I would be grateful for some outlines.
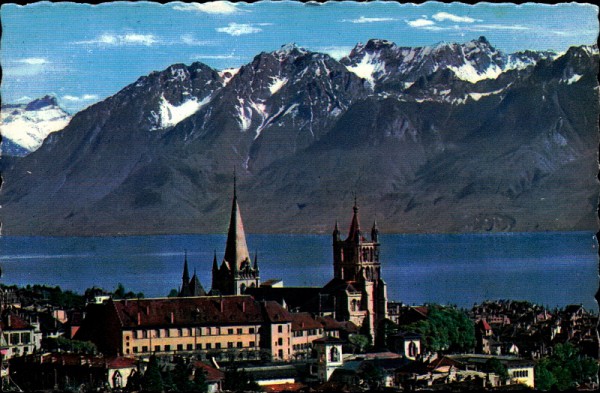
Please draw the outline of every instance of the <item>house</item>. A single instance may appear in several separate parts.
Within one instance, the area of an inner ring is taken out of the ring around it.
[[[11,309],[6,309],[2,311],[0,322],[0,335],[2,351],[2,355],[4,359],[8,359],[19,356],[30,354],[41,348],[42,333],[40,329],[39,323],[28,322],[21,316]]]
[[[106,354],[142,357],[154,355],[194,354],[198,360],[209,360],[213,358],[229,361],[258,359],[265,356],[280,360],[288,360],[291,355],[291,319],[288,312],[275,302],[259,302],[248,296],[216,296],[122,300],[110,300],[104,304],[88,304],[86,318],[74,339],[94,342],[100,351]]]
[[[207,393],[216,393],[222,391],[222,383],[224,379],[224,372],[216,368],[212,367],[205,363],[200,361],[196,361],[193,363],[194,369],[194,375],[200,372],[204,373],[206,382],[208,386]]]

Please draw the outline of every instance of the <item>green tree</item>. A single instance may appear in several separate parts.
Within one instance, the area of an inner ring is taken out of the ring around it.
[[[260,387],[255,381],[250,374],[243,370],[238,370],[237,367],[233,367],[225,371],[223,383],[223,390],[228,391],[232,391],[236,392],[243,391],[261,391]]]
[[[541,390],[546,390],[554,388],[558,390],[564,390],[571,389],[579,384],[590,381],[595,380],[598,374],[598,365],[596,361],[589,357],[581,355],[579,350],[569,342],[565,344],[557,344],[553,349],[552,355],[541,360],[537,365],[535,371],[535,382],[537,387]]]
[[[371,391],[375,391],[381,389],[384,385],[384,372],[382,368],[374,361],[368,361],[363,363],[361,367],[360,374],[364,383],[366,388]]]
[[[421,334],[427,348],[432,351],[459,352],[465,352],[474,348],[476,342],[475,337],[475,328],[473,323],[464,312],[453,307],[445,307],[437,305],[429,305],[428,319],[404,326],[403,329]]]
[[[499,359],[495,358],[488,359],[483,368],[485,372],[494,373],[500,377],[503,382],[509,377],[508,371],[505,365],[501,363]]]
[[[150,357],[148,365],[146,370],[141,380],[141,385],[143,390],[150,392],[162,392],[164,387],[162,377],[156,356],[154,355]]]
[[[375,345],[379,348],[388,348],[389,346],[388,338],[393,335],[397,333],[399,329],[398,325],[389,319],[385,318],[379,324],[377,328],[377,336]]]
[[[180,292],[176,289],[171,289],[168,295],[166,296],[170,298],[173,297],[178,297],[179,293]]]
[[[363,335],[359,334],[354,334],[350,336],[349,337],[349,341],[353,346],[354,351],[358,351],[359,353],[363,353],[369,345],[370,343],[369,338]]]

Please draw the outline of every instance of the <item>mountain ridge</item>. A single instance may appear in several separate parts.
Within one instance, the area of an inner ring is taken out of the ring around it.
[[[10,166],[0,198],[4,234],[104,234],[224,232],[234,169],[238,169],[240,201],[249,230],[259,232],[328,232],[332,223],[347,211],[353,192],[360,196],[361,211],[376,218],[384,232],[426,232],[551,230],[593,228],[597,183],[591,165],[597,144],[597,84],[598,48],[574,47],[561,56],[550,53],[529,52],[511,57],[494,49],[485,37],[462,44],[443,44],[411,51],[384,40],[370,40],[341,60],[292,45],[256,55],[251,62],[236,69],[218,71],[200,63],[174,65],[142,77],[113,96],[78,113],[61,133],[52,134],[39,150]],[[480,75],[476,81],[464,80],[458,75],[470,58],[469,70]],[[380,71],[362,78],[352,71],[361,64]],[[567,197],[559,184],[572,184]],[[554,200],[556,211],[539,201]],[[564,170],[568,167],[585,176],[578,177]],[[408,66],[406,56],[420,59]],[[506,68],[496,75],[500,64]]]

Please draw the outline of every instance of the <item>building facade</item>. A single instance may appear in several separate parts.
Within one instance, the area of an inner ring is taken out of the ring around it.
[[[154,355],[194,354],[199,361],[213,359],[225,361],[250,360],[264,358],[280,360],[287,360],[291,355],[290,345],[291,323],[288,312],[275,302],[259,302],[248,296],[206,296],[202,297],[167,298],[124,300],[112,300],[100,305],[93,304],[88,306],[86,319],[75,339],[93,341],[104,354],[144,357]]]

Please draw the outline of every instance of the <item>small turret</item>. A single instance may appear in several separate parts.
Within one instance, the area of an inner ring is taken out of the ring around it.
[[[334,230],[332,234],[333,240],[334,242],[338,242],[341,240],[339,228],[338,223],[338,222],[336,219]]]
[[[258,255],[257,251],[255,251],[254,260],[254,270],[256,274],[257,276],[259,272],[258,261]]]
[[[379,232],[376,220],[375,219],[371,232],[371,240],[373,243],[377,243],[378,242],[378,238]]]

